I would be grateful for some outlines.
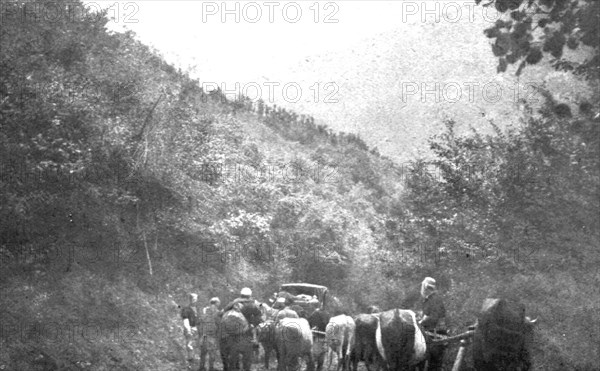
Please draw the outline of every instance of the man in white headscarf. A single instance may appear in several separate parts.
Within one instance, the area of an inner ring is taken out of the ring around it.
[[[442,327],[445,319],[446,313],[445,307],[441,298],[437,292],[435,279],[426,276],[421,285],[421,295],[423,299],[423,316],[419,323],[427,331],[433,332],[439,328],[437,327]]]
[[[423,299],[423,316],[419,322],[425,331],[436,333],[446,333],[445,328],[445,322],[446,310],[442,300],[437,292],[435,279],[430,277],[426,277],[421,284],[421,295]],[[427,335],[428,370],[439,370],[442,365],[445,346],[441,345],[434,345],[430,343],[431,338]]]

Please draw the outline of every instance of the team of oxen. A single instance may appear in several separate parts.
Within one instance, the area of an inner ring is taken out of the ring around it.
[[[331,368],[335,356],[337,362],[336,371],[357,371],[358,362],[364,362],[368,371],[379,370],[390,371],[423,369],[427,356],[427,346],[424,333],[418,325],[415,312],[410,310],[396,309],[381,312],[373,306],[369,314],[360,314],[354,317],[343,314],[332,316],[327,311],[318,309],[307,318],[302,308],[287,307],[276,311],[266,304],[248,303],[223,314],[221,321],[220,347],[224,371],[239,369],[239,359],[241,355],[243,371],[249,371],[255,351],[256,340],[263,346],[265,367],[269,370],[269,363],[272,352],[277,356],[278,371],[298,370],[301,357],[305,359],[307,371],[321,371],[327,359],[327,371]],[[488,313],[478,320],[493,324],[480,332],[475,331],[473,359],[477,370],[501,370],[512,369],[527,370],[530,365],[529,356],[525,342],[519,334],[523,334],[523,328],[529,328],[532,322],[528,317],[521,316],[522,321],[517,320],[524,311],[524,307],[508,304],[503,300],[489,299],[482,309],[488,308]],[[500,345],[506,343],[510,344],[509,349]],[[507,323],[510,329],[505,329]],[[492,337],[488,336],[492,330]]]

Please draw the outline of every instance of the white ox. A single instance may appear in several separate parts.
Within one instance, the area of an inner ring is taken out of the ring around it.
[[[329,346],[328,357],[328,363],[327,370],[330,369],[334,352],[337,356],[337,365],[336,370],[347,370],[351,351],[354,345],[355,323],[352,317],[343,314],[331,318],[326,328],[326,341]]]

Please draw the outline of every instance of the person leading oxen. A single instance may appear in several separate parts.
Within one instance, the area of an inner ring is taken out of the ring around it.
[[[436,289],[436,280],[430,277],[426,277],[421,284],[421,295],[423,299],[423,316],[419,323],[426,331],[435,332],[445,332],[445,324],[446,310],[443,301],[438,293]]]
[[[423,299],[423,316],[419,323],[425,331],[432,333],[447,334],[445,324],[446,310],[442,299],[436,289],[436,280],[430,277],[426,277],[421,284],[421,295]],[[434,344],[431,342],[432,338],[426,334],[428,361],[428,370],[434,371],[439,370],[442,365],[444,352],[446,346],[442,344]]]

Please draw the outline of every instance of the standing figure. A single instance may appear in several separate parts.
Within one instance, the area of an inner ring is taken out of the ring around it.
[[[248,302],[244,304],[234,305],[231,309],[224,312],[220,320],[219,331],[219,341],[221,356],[223,364],[223,371],[239,370],[239,356],[242,355],[242,367],[244,371],[250,371],[253,353],[255,336],[253,330],[262,322],[262,313],[259,307],[252,302]]]
[[[252,297],[252,289],[245,287],[241,289],[239,297],[235,299],[226,305],[223,309],[223,314],[232,310],[240,311],[246,306],[250,306],[260,308],[260,303]],[[250,323],[250,328],[251,338],[250,342],[252,346],[254,356],[258,358],[259,350],[259,344],[257,330],[256,326]]]
[[[187,360],[190,364],[194,362],[194,342],[197,338],[197,330],[196,326],[197,318],[197,309],[198,295],[194,293],[189,293],[189,304],[181,309],[181,318],[183,321],[183,330],[185,341],[185,346],[186,350]]]
[[[436,280],[430,277],[426,277],[421,284],[421,295],[423,299],[423,316],[419,323],[426,332],[446,334],[445,324],[446,310],[442,299],[436,289]],[[427,343],[428,363],[428,369],[434,371],[439,370],[442,365],[445,346],[441,344],[437,345],[432,345],[430,336],[426,336]]]
[[[253,303],[258,306],[260,304],[252,298],[252,291],[250,288],[244,287],[240,292],[240,296],[229,303],[223,308],[223,312],[226,312],[236,307],[239,309],[244,305],[248,303]]]
[[[197,326],[200,343],[200,371],[205,370],[206,358],[208,354],[209,371],[214,371],[214,363],[217,358],[218,342],[217,338],[218,334],[219,313],[220,299],[217,297],[213,297],[209,302],[209,306],[202,309]]]

